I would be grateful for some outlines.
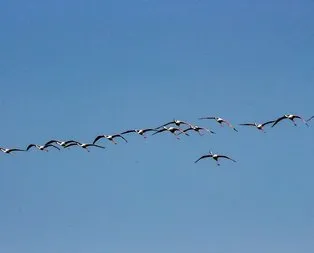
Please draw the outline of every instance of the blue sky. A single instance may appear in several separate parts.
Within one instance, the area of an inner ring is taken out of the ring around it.
[[[129,143],[119,142],[118,146],[102,140],[107,150],[92,149],[90,153],[74,148],[61,151],[19,153],[12,155],[1,154],[0,185],[0,248],[2,252],[46,253],[51,252],[137,252],[216,252],[220,253],[243,252],[309,252],[314,248],[313,155],[314,126],[307,128],[300,123],[295,127],[289,122],[282,122],[264,134],[255,129],[238,126],[238,133],[209,121],[197,121],[198,117],[212,115],[224,117],[236,125],[243,122],[271,120],[286,113],[300,114],[307,118],[313,115],[314,73],[314,32],[314,2],[309,0],[221,1],[154,0],[138,1],[37,1],[0,1],[0,67],[2,131],[0,146],[25,148],[28,143],[44,143],[52,138],[69,139],[90,142],[97,134],[110,134],[133,128],[155,127],[174,118],[185,120],[213,129],[218,134],[199,137],[196,133],[178,140],[169,134],[150,136],[146,139],[136,135],[127,135]],[[222,161],[220,168],[211,160],[194,161],[209,150],[229,155],[238,162]]]

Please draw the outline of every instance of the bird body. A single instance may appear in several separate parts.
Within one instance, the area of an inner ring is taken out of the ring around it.
[[[177,135],[177,132],[183,133],[184,134],[188,136],[189,136],[188,134],[184,132],[181,128],[171,127],[169,127],[163,126],[163,128],[159,130],[152,134],[153,135],[166,131],[168,131],[177,136],[175,137],[178,139],[180,139]]]
[[[293,122],[294,126],[298,126],[297,125],[295,121],[295,119],[299,119],[303,121],[307,126],[309,126],[307,122],[307,121],[304,120],[301,116],[292,114],[286,114],[281,117],[277,118],[274,122],[272,126],[273,127],[281,121],[285,119],[288,119]]]
[[[116,144],[118,143],[114,141],[114,138],[119,138],[117,137],[122,138],[125,142],[129,142],[120,134],[116,134],[112,135],[100,135],[95,138],[92,144],[95,144],[98,140],[102,138],[106,138],[107,139],[115,144]]]
[[[18,148],[9,149],[0,147],[0,151],[2,151],[4,153],[10,154],[11,152],[18,151],[25,151],[27,150],[17,149]]]
[[[26,149],[27,152],[30,148],[35,147],[40,150],[43,151],[49,152],[48,151],[46,148],[51,147],[53,147],[59,150],[61,149],[56,146],[51,144],[41,145],[33,144],[29,144]]]
[[[71,143],[75,143],[78,141],[72,140],[65,141],[55,140],[51,140],[44,144],[44,146],[45,146],[55,143],[59,145],[60,146],[64,147],[68,144]]]
[[[90,143],[81,143],[77,142],[75,143],[70,143],[65,146],[65,148],[67,148],[71,146],[78,146],[88,151],[89,153],[90,151],[88,149],[88,147],[96,147],[100,148],[105,149],[105,147],[98,145]]]
[[[144,137],[145,138],[147,138],[147,136],[145,136],[145,133],[151,131],[157,132],[156,131],[158,130],[151,128],[148,128],[144,129],[133,129],[122,132],[121,135],[124,134],[132,133],[136,133]]]
[[[193,125],[189,123],[181,120],[173,119],[173,120],[160,126],[155,129],[157,129],[173,124],[179,127],[183,124],[186,125],[190,126]]]
[[[238,125],[247,126],[252,126],[257,128],[257,129],[262,131],[265,132],[264,130],[264,126],[275,122],[273,119],[272,121],[268,121],[264,123],[255,123],[257,122],[253,123],[246,123],[240,124]]]
[[[235,127],[234,128],[232,124],[220,117],[210,116],[208,117],[204,117],[198,118],[201,120],[206,119],[210,119],[214,120],[222,126],[223,126],[223,122],[224,123],[235,131],[238,132],[238,131]]]
[[[209,153],[205,155],[204,155],[197,159],[194,163],[197,163],[199,160],[207,158],[211,158],[215,160],[216,161],[218,166],[220,166],[219,162],[218,161],[219,158],[224,158],[230,160],[234,162],[236,162],[235,160],[225,155],[215,154],[210,151],[209,152]]]

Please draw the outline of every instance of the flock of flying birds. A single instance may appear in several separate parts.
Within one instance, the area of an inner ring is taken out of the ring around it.
[[[198,126],[181,120],[175,119],[171,121],[160,126],[155,128],[135,129],[128,130],[123,132],[111,135],[100,135],[95,138],[92,143],[83,143],[73,140],[62,141],[58,140],[51,140],[43,145],[33,144],[29,144],[26,149],[14,148],[9,149],[7,148],[0,147],[0,151],[7,154],[10,154],[17,151],[22,152],[26,152],[33,148],[37,148],[39,150],[48,152],[48,148],[53,148],[59,150],[62,148],[67,148],[77,146],[82,148],[89,152],[90,152],[89,147],[93,147],[100,148],[104,149],[106,147],[96,144],[99,140],[104,138],[110,141],[115,144],[118,144],[114,139],[119,138],[127,142],[128,142],[124,135],[131,133],[135,133],[147,138],[146,133],[149,132],[153,132],[152,135],[159,134],[163,132],[169,132],[175,136],[179,140],[179,135],[183,134],[189,136],[188,132],[192,131],[197,132],[200,136],[207,132],[211,134],[215,134],[215,132],[207,128]],[[264,126],[272,124],[271,127],[275,126],[280,122],[284,120],[290,120],[295,126],[297,125],[295,121],[296,119],[300,119],[306,126],[309,126],[308,122],[312,120],[314,116],[313,116],[306,120],[302,117],[298,115],[290,114],[286,114],[276,119],[262,123],[248,123],[238,124],[241,126],[249,126],[254,127],[259,130],[265,133]],[[201,160],[207,158],[211,158],[216,161],[216,163],[219,167],[220,163],[217,161],[221,158],[227,159],[231,161],[236,162],[235,160],[228,156],[221,154],[217,154],[210,152],[198,158],[195,162],[196,163]],[[230,123],[224,119],[220,117],[214,117],[211,116],[207,117],[202,117],[198,120],[214,120],[222,126],[226,125],[238,133],[238,130]],[[186,128],[182,130],[181,126],[185,126]]]

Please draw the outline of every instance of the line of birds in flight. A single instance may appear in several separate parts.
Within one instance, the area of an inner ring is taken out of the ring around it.
[[[30,144],[25,148],[27,149],[11,148],[12,149],[0,147],[0,151],[4,153],[9,154],[16,151],[23,152],[28,151],[32,148],[36,148],[39,150],[48,152],[48,148],[54,148],[60,151],[60,147],[64,148],[68,148],[72,146],[77,146],[82,148],[89,152],[90,152],[89,147],[93,147],[105,149],[105,147],[100,145],[96,144],[100,139],[104,138],[117,145],[115,138],[120,138],[127,142],[127,139],[123,135],[131,133],[135,133],[147,138],[146,133],[149,132],[153,132],[152,135],[155,135],[164,132],[169,132],[174,135],[179,139],[179,135],[183,134],[189,136],[187,132],[192,131],[196,132],[200,135],[203,135],[205,131],[211,134],[215,134],[215,132],[207,128],[198,126],[181,120],[173,119],[173,120],[155,128],[135,129],[128,130],[123,132],[111,135],[99,135],[94,139],[92,143],[83,143],[73,140],[62,141],[58,140],[51,140],[47,142],[43,145],[34,144]],[[243,126],[249,126],[254,127],[259,130],[265,133],[264,126],[272,124],[271,128],[273,127],[283,120],[290,120],[297,127],[295,120],[299,119],[307,126],[309,126],[308,122],[312,120],[314,116],[312,116],[306,120],[302,117],[298,115],[290,114],[286,114],[276,119],[268,121],[263,123],[243,123],[238,125]],[[236,162],[237,161],[228,156],[221,154],[217,154],[210,152],[204,155],[203,155],[197,159],[194,163],[206,158],[211,158],[216,161],[216,163],[219,167],[220,163],[217,161],[221,158],[227,159],[231,161]],[[209,116],[199,118],[199,120],[214,120],[222,126],[226,125],[235,131],[238,132],[238,131],[231,123],[224,119],[220,117]],[[188,126],[186,129],[182,129],[181,126],[182,125]]]

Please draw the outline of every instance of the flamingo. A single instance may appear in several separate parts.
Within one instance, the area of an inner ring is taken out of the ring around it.
[[[0,150],[4,153],[10,154],[11,152],[18,151],[25,151],[27,150],[17,149],[18,148],[9,149],[0,147]]]
[[[134,129],[125,131],[121,133],[121,135],[123,134],[132,133],[133,133],[133,132],[138,134],[144,137],[144,138],[148,138],[146,137],[148,136],[144,135],[146,132],[152,131],[156,131],[154,132],[158,131],[156,129],[148,128],[146,129]]]
[[[216,161],[218,166],[220,166],[219,162],[218,161],[219,158],[223,158],[228,159],[234,162],[236,162],[236,161],[229,157],[225,155],[215,154],[213,154],[210,150],[209,153],[205,155],[204,155],[197,159],[194,163],[196,163],[200,160],[206,158],[211,158],[215,160]]]
[[[175,124],[176,126],[181,127],[179,126],[183,124],[186,125],[191,126],[191,124],[187,122],[181,120],[173,119],[173,120],[160,126],[155,129],[157,129],[167,126],[171,124]]]
[[[223,126],[223,122],[224,123],[234,130],[234,131],[238,132],[238,130],[234,127],[231,125],[232,124],[222,118],[218,117],[214,117],[210,116],[211,117],[204,117],[198,118],[201,120],[206,119],[210,119],[214,120],[222,126]]]
[[[71,143],[75,143],[78,141],[71,140],[65,141],[55,140],[51,140],[49,141],[45,144],[43,145],[45,146],[55,143],[59,145],[60,146],[64,147],[68,144]]]
[[[125,142],[129,142],[120,134],[116,134],[112,135],[100,135],[95,138],[93,142],[94,145],[98,140],[102,138],[106,138],[107,139],[115,144],[116,144],[118,143],[114,141],[114,138],[118,138],[116,137],[122,138]]]
[[[288,119],[292,121],[295,127],[296,126],[297,126],[296,122],[293,120],[297,119],[301,119],[307,126],[309,126],[307,122],[307,121],[304,120],[301,116],[290,114],[287,114],[283,115],[284,116],[277,118],[279,119],[276,119],[272,126],[273,127],[278,123],[283,120],[286,119]]]
[[[60,148],[56,146],[51,144],[41,145],[33,144],[29,144],[26,149],[27,152],[30,148],[35,147],[40,150],[43,151],[49,152],[48,151],[46,148],[51,147],[53,147],[59,150],[60,150]]]
[[[159,130],[152,134],[153,135],[166,131],[168,131],[177,136],[175,137],[178,139],[180,139],[177,135],[176,131],[177,132],[179,132],[184,134],[188,136],[190,136],[182,130],[182,129],[174,127],[169,127],[163,126],[163,128]]]
[[[203,127],[200,127],[196,125],[192,125],[192,126],[182,131],[185,133],[188,131],[192,131],[191,130],[198,132],[200,136],[205,135],[201,133],[202,130],[208,132],[212,134],[215,134],[215,132]],[[179,135],[182,133],[177,134]]]
[[[88,147],[92,147],[91,146],[100,148],[105,149],[105,147],[99,145],[88,143],[81,143],[78,142],[74,143],[70,143],[65,146],[65,148],[67,148],[71,146],[79,146],[84,149],[88,151],[86,152],[90,152],[90,150],[88,150]]]
[[[238,125],[247,126],[251,126],[255,127],[259,130],[263,131],[265,134],[264,127],[264,126],[275,122],[275,120],[271,120],[273,121],[268,121],[264,123],[255,123],[257,122],[251,123],[246,123],[240,124]]]

